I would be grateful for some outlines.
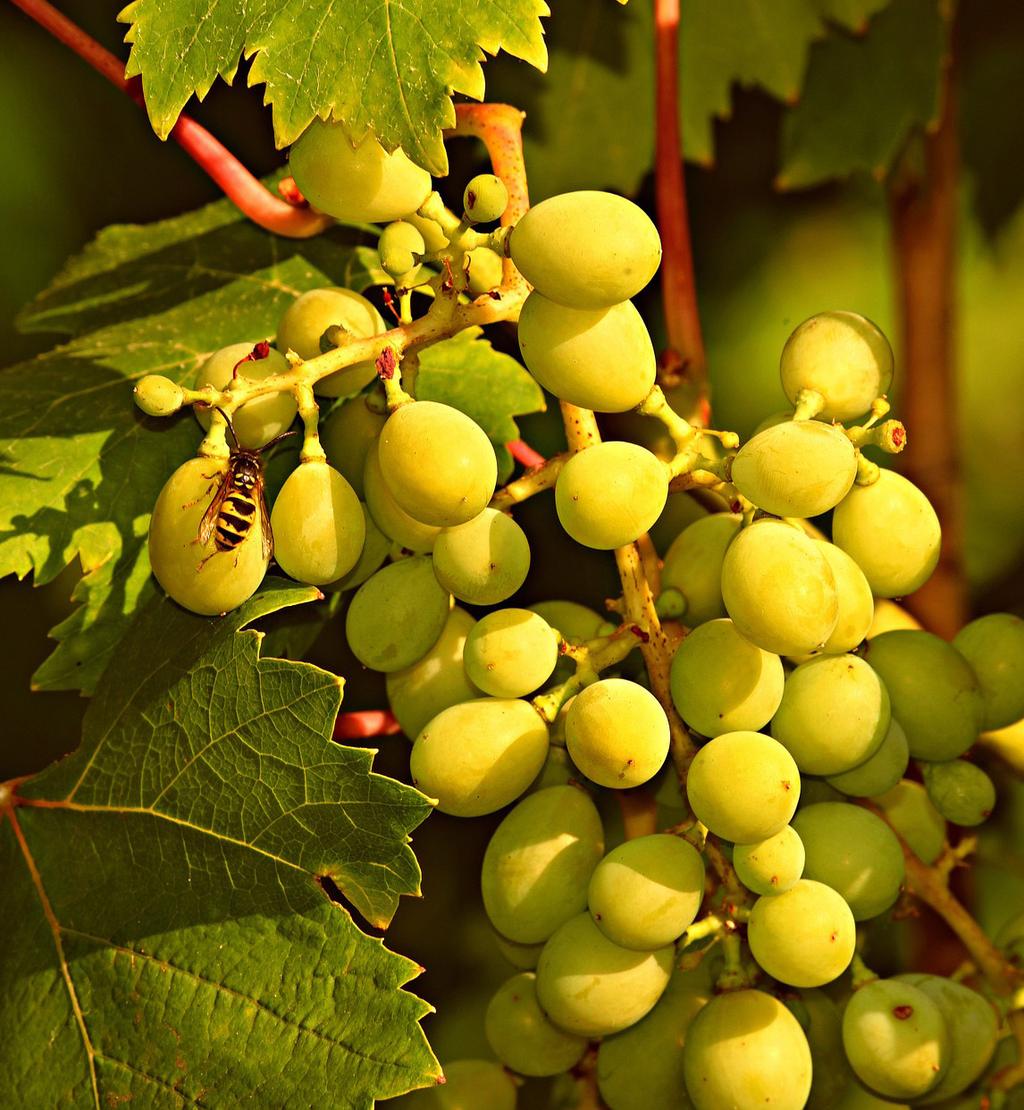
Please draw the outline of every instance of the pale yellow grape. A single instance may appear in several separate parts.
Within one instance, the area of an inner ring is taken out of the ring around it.
[[[886,818],[919,858],[928,865],[934,863],[942,852],[945,844],[946,832],[945,820],[932,804],[922,784],[908,780],[903,780],[890,790],[874,799],[875,803],[881,808]]]
[[[368,402],[368,397],[360,395],[347,400],[334,409],[322,424],[319,430],[321,444],[327,456],[327,461],[344,476],[360,498],[364,498],[364,476],[367,454],[374,445],[387,418],[386,414],[375,411]]]
[[[877,481],[869,485],[855,485],[835,510],[833,517],[833,541],[850,555],[862,569],[875,595],[886,598],[900,597],[913,592],[926,582],[938,563],[941,540],[941,526],[933,508],[923,493],[903,476],[888,470],[882,470]]]
[[[477,605],[494,605],[511,597],[525,582],[530,566],[530,547],[526,535],[511,516],[492,508],[487,508],[465,523],[441,530],[433,545],[434,569],[440,583],[460,600]]]
[[[1004,727],[1024,718],[1024,620],[1010,613],[993,613],[970,622],[954,637],[953,644],[971,666],[978,679],[984,704],[983,726],[986,730]]]
[[[466,217],[474,223],[485,223],[497,220],[502,216],[508,204],[508,191],[504,182],[497,175],[484,173],[474,176],[468,183],[463,194],[463,206]]]
[[[800,655],[820,649],[835,629],[839,615],[838,600],[833,573],[817,542],[786,523],[767,519],[756,522],[740,531],[726,551],[722,567],[722,594],[726,610],[740,633],[763,649],[779,655]]]
[[[427,251],[433,253],[443,250],[449,244],[449,240],[442,227],[435,221],[419,215],[413,211],[402,217],[418,229],[423,237]]]
[[[566,746],[574,762],[587,777],[600,785],[617,789],[625,789],[645,783],[660,770],[669,751],[669,725],[664,711],[654,695],[637,683],[625,679],[611,678],[593,683],[574,698],[566,719]]]
[[[763,650],[742,637],[731,620],[718,618],[699,625],[681,643],[672,661],[670,683],[672,699],[683,720],[698,733],[711,737],[727,732],[760,729],[773,717],[783,696],[785,677],[781,661],[778,656]]]
[[[231,551],[216,551],[213,536],[207,544],[197,542],[201,521],[225,476],[226,461],[195,457],[184,463],[174,471],[163,487],[155,503],[150,524],[148,546],[150,565],[157,580],[168,595],[184,608],[203,615],[217,615],[237,608],[255,592],[267,571],[268,557],[263,554],[263,531],[258,511],[247,537]]]
[[[631,951],[609,941],[594,924],[589,914],[584,912],[571,918],[558,928],[544,946],[537,968],[537,989],[540,1005],[554,1023],[566,1031],[590,1038],[605,1036],[633,1025],[652,1009],[667,986],[673,966],[674,948],[669,945],[650,952]]]
[[[726,616],[721,587],[721,569],[726,550],[740,529],[742,519],[738,514],[714,513],[695,521],[686,527],[673,541],[665,556],[661,579],[662,589],[676,588],[684,595],[686,606],[682,620],[691,629],[710,620]]]
[[[512,802],[526,790],[542,767],[548,748],[548,728],[529,702],[513,699],[481,698],[454,705],[442,711],[425,726],[414,743],[410,764],[413,784],[428,796],[437,799],[439,811],[455,816],[471,817],[493,812]]]
[[[357,588],[379,569],[387,559],[392,542],[376,525],[364,504],[360,503],[364,521],[365,537],[361,553],[355,565],[342,577],[324,585],[325,590],[332,593],[341,592]]]
[[[878,597],[875,601],[875,610],[873,619],[866,638],[871,639],[885,632],[903,629],[916,630],[922,627],[913,615],[901,606],[889,599]]]
[[[909,749],[905,732],[893,716],[880,746],[866,761],[851,769],[838,775],[828,777],[828,783],[844,794],[859,797],[875,797],[893,788],[903,777],[909,762]]]
[[[463,662],[463,655],[466,638],[476,622],[464,609],[456,606],[451,609],[438,640],[422,658],[407,668],[386,675],[386,687],[388,702],[404,734],[412,741],[430,720],[445,708],[480,696],[480,692],[467,678]]]
[[[485,1015],[485,1032],[489,1043],[496,1056],[508,1067],[522,1075],[540,1077],[556,1075],[573,1067],[587,1050],[587,1039],[565,1032],[551,1023],[541,1009],[537,998],[535,974],[528,971],[514,976],[503,984],[492,997]]]
[[[795,987],[816,987],[831,982],[844,972],[852,959],[856,938],[856,924],[850,908],[840,894],[824,883],[802,878],[787,891],[776,895],[762,896],[755,902],[748,924],[748,940],[753,957],[764,971],[781,982]]]
[[[526,609],[506,608],[487,614],[470,631],[465,647],[464,665],[469,679],[487,694],[500,697],[520,697],[530,693],[545,683],[553,671],[559,655],[558,635],[538,614]]]
[[[805,850],[799,835],[790,824],[775,835],[757,843],[734,845],[733,864],[740,881],[750,890],[759,895],[769,895],[782,893],[791,888],[802,877],[805,860]]]
[[[426,253],[424,237],[416,226],[406,221],[399,220],[388,224],[382,231],[378,241],[378,249],[382,269],[397,282],[417,268],[420,257]]]
[[[571,601],[557,599],[538,602],[530,606],[531,610],[539,614],[570,643],[580,644],[597,637],[605,617],[584,605]]]
[[[156,417],[169,416],[180,410],[184,402],[184,396],[181,385],[162,375],[150,374],[139,379],[133,389],[133,394],[136,405],[148,415]]]
[[[802,1110],[807,1100],[812,1079],[812,1060],[807,1040],[797,1020],[781,1002],[762,991],[742,990],[716,996],[700,1011],[687,1030],[684,1051],[685,1086],[697,1110],[761,1110],[768,1105],[774,1110]]]
[[[821,650],[827,654],[840,654],[851,651],[866,639],[874,619],[875,603],[869,583],[858,565],[845,551],[828,541],[819,540],[820,549],[833,573],[838,603],[838,618],[835,627]]]
[[[633,542],[653,525],[664,507],[668,491],[668,474],[665,465],[651,452],[636,444],[625,442],[604,442],[589,447],[571,456],[558,475],[555,490],[556,508],[560,523],[571,537],[584,546],[601,550],[610,550]]]
[[[240,446],[251,449],[259,448],[288,429],[294,420],[297,410],[296,400],[290,392],[279,392],[255,398],[240,406],[232,416],[232,424]],[[265,357],[241,361],[254,352],[253,343],[238,343],[218,350],[201,367],[196,378],[195,389],[209,385],[223,391],[232,380],[236,365],[240,377],[254,382],[288,371],[288,362],[279,351],[269,348]],[[193,410],[200,424],[205,430],[209,430],[212,418],[212,409],[194,405]]]
[[[503,260],[499,254],[487,247],[478,247],[468,252],[466,258],[469,292],[476,296],[499,287],[503,278]]]
[[[299,463],[285,481],[275,501],[271,515],[271,522],[274,538],[274,557],[283,571],[298,581],[319,585],[334,582],[351,570],[359,559],[365,541],[365,518],[358,497],[340,473],[320,459]]]
[[[800,794],[800,777],[798,768],[791,756],[781,744],[759,732],[740,731],[719,735],[700,749],[691,764],[687,780],[687,796],[695,816],[717,836],[736,843],[747,844],[765,840],[777,834],[788,824],[795,813]]]
[[[461,1059],[442,1065],[446,1083],[432,1087],[427,1093],[437,1110],[481,1110],[485,1107],[489,1110],[515,1110],[517,1103],[517,1090],[515,1082],[500,1064],[489,1060],[473,1059]]]
[[[382,475],[378,454],[377,441],[371,443],[367,451],[364,473],[364,489],[367,508],[380,530],[403,548],[416,553],[431,552],[442,529],[421,522],[408,514],[396,502]]]
[[[345,222],[355,223],[392,221],[416,211],[431,192],[431,179],[427,171],[415,165],[400,148],[389,154],[369,132],[357,143],[353,142],[343,124],[315,119],[292,146],[289,157],[289,169],[304,197],[317,209]]]
[[[429,525],[449,527],[471,520],[485,508],[494,491],[497,475],[497,462],[493,447],[485,432],[472,419],[453,407],[432,401],[419,401],[403,405],[392,413],[381,432],[378,444],[378,458],[384,479],[397,504],[407,513]]]
[[[890,345],[878,327],[865,317],[847,311],[830,311],[815,315],[798,326],[788,339],[782,353],[780,370],[783,389],[791,402],[796,403],[802,389],[814,390],[824,397],[825,406],[818,415],[821,420],[849,421],[867,413],[876,398],[888,392],[893,376],[893,357]]]
[[[555,303],[535,291],[528,296],[522,308],[518,324],[518,337],[521,354],[530,372],[542,386],[561,399],[598,412],[623,412],[640,405],[655,383],[656,359],[652,343],[643,320],[636,308],[628,301],[603,309],[572,309]]]

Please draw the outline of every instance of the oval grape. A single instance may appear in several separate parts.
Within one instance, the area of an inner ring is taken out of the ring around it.
[[[787,825],[780,832],[762,841],[750,844],[735,844],[733,854],[733,865],[740,880],[749,890],[760,895],[769,895],[782,893],[792,888],[803,875],[805,860],[805,850],[799,835],[792,825]]]
[[[995,805],[996,797],[995,787],[990,777],[980,768],[963,760],[954,760],[942,763],[927,763],[923,765],[924,781],[929,798],[937,810],[946,820],[964,827],[972,827],[983,823],[990,815]]]
[[[530,566],[530,547],[526,535],[511,516],[492,508],[486,508],[468,522],[441,530],[433,545],[434,569],[440,583],[458,599],[474,605],[495,605],[510,598],[525,582]]]
[[[441,532],[440,528],[423,523],[413,517],[400,507],[386,484],[381,469],[378,454],[378,442],[370,443],[366,456],[364,475],[364,487],[367,509],[380,530],[403,548],[416,553],[426,553],[432,551]]]
[[[520,697],[530,693],[545,683],[553,672],[558,656],[558,634],[536,613],[523,609],[508,608],[495,611],[481,618],[470,632],[466,643],[464,661],[467,675],[472,682],[487,694],[500,697]]]
[[[969,622],[954,638],[953,645],[969,663],[978,679],[984,706],[983,727],[987,730],[1004,727],[1024,718],[1024,620],[1010,613],[994,613]]]
[[[523,1075],[537,1077],[553,1076],[572,1068],[587,1050],[587,1040],[583,1037],[566,1032],[553,1025],[541,1009],[537,998],[536,976],[527,970],[507,980],[492,997],[486,1010],[484,1026],[487,1039],[496,1056],[508,1067]]]
[[[675,588],[684,596],[686,604],[682,619],[688,627],[694,628],[708,621],[726,616],[721,587],[722,565],[726,550],[740,529],[742,519],[738,514],[714,513],[690,523],[674,540],[666,553],[661,578],[662,590]]]
[[[905,732],[893,716],[886,734],[876,752],[864,762],[848,771],[827,778],[828,784],[847,795],[859,797],[875,797],[893,788],[902,778],[909,764],[909,749]]]

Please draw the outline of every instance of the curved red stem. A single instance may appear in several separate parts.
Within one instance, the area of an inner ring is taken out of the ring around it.
[[[517,439],[506,444],[507,449],[518,462],[528,468],[536,468],[542,466],[546,461],[545,457],[538,452],[523,440]]]
[[[366,710],[340,713],[336,719],[333,734],[335,740],[361,739],[398,734],[402,731],[391,710]]]

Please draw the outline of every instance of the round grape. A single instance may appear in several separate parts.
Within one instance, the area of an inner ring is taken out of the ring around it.
[[[136,404],[145,414],[156,417],[163,417],[171,415],[180,410],[184,402],[184,397],[181,386],[163,375],[144,375],[134,386],[133,393]]]
[[[376,450],[376,441],[387,417],[369,406],[367,397],[361,395],[349,399],[333,409],[320,428],[320,440],[328,461],[349,483],[360,498],[364,498],[364,474],[367,456],[371,448]]]
[[[522,1075],[540,1077],[555,1075],[574,1067],[588,1047],[585,1038],[563,1031],[551,1023],[541,1009],[537,998],[536,975],[526,970],[503,983],[489,1002],[485,1017],[485,1032],[489,1043],[496,1056],[508,1067]]]
[[[239,343],[217,350],[201,367],[196,378],[196,389],[209,385],[223,391],[232,380],[237,365],[239,375],[255,382],[287,371],[290,365],[280,352],[269,347],[263,348],[247,343]],[[298,410],[293,394],[286,392],[280,392],[255,398],[241,405],[232,416],[232,424],[240,446],[250,449],[260,448],[290,427]],[[193,410],[203,430],[209,430],[212,419],[212,409],[196,405]]]
[[[827,780],[829,784],[844,794],[859,797],[875,797],[893,788],[902,778],[909,763],[909,749],[905,732],[893,716],[880,746],[873,755],[864,762],[850,770],[834,776],[829,776]]]
[[[477,605],[495,605],[510,598],[525,582],[530,566],[530,547],[526,535],[511,516],[492,508],[487,508],[466,523],[443,529],[438,535],[433,545],[434,570],[439,582],[460,600]]]
[[[382,269],[391,277],[397,281],[417,267],[420,257],[426,253],[426,247],[423,235],[416,226],[408,222],[400,220],[386,225],[380,236],[378,246]]]
[[[760,895],[780,894],[792,888],[803,875],[805,859],[805,850],[799,835],[792,826],[787,825],[778,834],[756,843],[735,845],[733,855],[733,865],[740,880],[749,890]]]
[[[492,174],[479,174],[471,179],[464,190],[463,200],[465,215],[474,223],[487,223],[500,219],[508,204],[508,192],[503,180]]]
[[[553,671],[559,654],[558,635],[540,616],[530,610],[510,608],[495,611],[483,617],[470,632],[465,648],[465,668],[469,679],[485,693],[500,697],[520,697],[530,693],[545,683]]]
[[[673,588],[679,590],[685,598],[686,606],[682,619],[688,627],[694,628],[708,621],[726,616],[721,587],[722,564],[726,550],[740,529],[742,519],[738,514],[713,513],[690,524],[674,539],[665,556],[661,580],[663,590]]]
[[[874,799],[890,823],[918,857],[927,864],[933,864],[942,853],[945,844],[946,832],[945,820],[932,804],[925,789],[921,784],[904,779],[890,790]]]
[[[978,679],[984,704],[983,726],[986,730],[1004,727],[1024,718],[1024,620],[1010,613],[995,613],[976,619],[965,626],[953,640],[954,646],[969,663]]]
[[[923,765],[924,781],[929,798],[941,815],[947,820],[959,826],[972,827],[983,823],[990,815],[995,805],[996,798],[995,787],[990,777],[980,768],[962,759],[939,763],[927,763]]]

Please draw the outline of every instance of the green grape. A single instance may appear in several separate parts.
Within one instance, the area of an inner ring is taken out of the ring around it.
[[[641,446],[626,442],[605,442],[586,448],[571,456],[559,473],[555,489],[556,508],[561,525],[572,538],[584,546],[601,550],[609,550],[632,543],[652,526],[663,510],[668,492],[668,474],[665,465],[653,454]]]
[[[933,864],[942,853],[945,844],[946,832],[945,820],[932,804],[924,787],[915,782],[903,780],[890,790],[874,799],[890,823],[918,857],[927,864]]]
[[[683,720],[698,733],[712,737],[728,732],[744,730],[755,731],[766,725],[775,713],[783,696],[785,677],[780,657],[763,650],[741,636],[731,620],[717,619],[699,625],[681,643],[672,661],[670,681],[672,699]]]
[[[934,1002],[942,1014],[949,1037],[949,1064],[938,1083],[919,1101],[923,1104],[932,1104],[961,1093],[981,1076],[994,1055],[999,1037],[999,1020],[996,1009],[983,995],[959,983],[936,975],[910,973],[895,976],[893,981],[908,983],[918,988]]]
[[[566,749],[556,743],[552,730],[551,744],[543,766],[537,777],[529,788],[529,794],[554,786],[574,785],[592,786],[571,760]]]
[[[832,571],[818,544],[801,531],[783,522],[765,519],[741,530],[726,551],[722,567],[721,587],[725,607],[740,633],[763,649],[779,655],[800,655],[822,648],[838,622],[838,600]]]
[[[768,1104],[774,1110],[803,1110],[811,1088],[812,1060],[807,1040],[795,1017],[779,1000],[758,990],[742,990],[716,996],[700,1011],[687,1030],[683,1052],[686,1087],[697,1110],[760,1110]]]
[[[652,343],[643,319],[629,300],[603,309],[576,309],[557,304],[534,291],[525,300],[518,323],[519,347],[527,368],[541,386],[564,401],[599,412],[623,412],[640,405],[655,383],[656,359]]]
[[[892,717],[887,731],[878,750],[864,762],[850,770],[834,776],[828,776],[827,783],[844,794],[857,797],[874,797],[892,789],[902,778],[909,763],[909,750],[906,734],[896,719]]]
[[[857,474],[856,452],[850,440],[839,427],[812,420],[783,422],[754,436],[739,451],[732,461],[731,480],[741,493],[761,509],[778,516],[801,517],[819,516],[836,506],[849,491]]]
[[[559,926],[586,908],[589,879],[604,851],[604,836],[600,816],[588,794],[578,786],[551,786],[521,800],[499,824],[486,848],[481,875],[484,908],[494,928],[504,937],[518,944],[534,944],[548,939]]]
[[[364,474],[364,489],[367,508],[373,519],[382,532],[403,548],[416,553],[426,553],[432,551],[442,529],[421,522],[408,514],[396,502],[383,477],[378,454],[378,444],[374,441],[367,450]]]
[[[709,986],[699,971],[695,973],[675,972],[662,996],[652,1010],[633,1026],[602,1041],[597,1054],[597,1081],[602,1100],[612,1110],[694,1110],[685,1089],[683,1050],[688,1027],[710,998]]]
[[[806,1110],[832,1110],[852,1078],[842,1045],[842,1022],[840,1012],[836,1004],[822,989],[806,989],[799,992],[799,998],[791,1007],[807,1038],[812,1060],[812,1082]]]
[[[392,541],[377,528],[365,505],[360,502],[360,508],[363,516],[365,535],[363,546],[357,562],[346,574],[332,582],[325,584],[323,588],[329,592],[336,593],[355,589],[381,568],[388,556]]]
[[[826,802],[841,802],[846,800],[843,794],[835,788],[826,780],[809,776],[802,776],[799,808],[805,808],[810,805]]]
[[[554,1023],[566,1031],[590,1038],[605,1036],[622,1030],[636,1023],[652,1009],[666,988],[672,971],[674,950],[671,944],[648,953],[629,950],[610,942],[599,930],[588,913],[583,912],[564,922],[549,938],[541,954],[537,969],[537,992],[540,1005]]]
[[[814,658],[798,666],[787,678],[780,705],[771,722],[771,735],[788,749],[802,772],[820,776],[838,774],[852,769],[871,757],[879,748],[888,729],[891,717],[889,698],[885,686],[871,667],[856,655],[832,655]]]
[[[529,702],[513,699],[480,698],[450,706],[434,717],[420,732],[414,744],[410,764],[413,782],[423,793],[437,800],[440,812],[461,817],[474,817],[493,812],[509,804],[525,792],[542,767],[548,748],[548,731],[545,723]]]
[[[842,549],[824,540],[819,540],[820,549],[832,571],[836,589],[839,615],[835,628],[826,641],[822,650],[827,654],[840,654],[851,651],[866,639],[874,617],[874,600],[870,586],[863,572],[854,560]]]
[[[468,635],[476,622],[470,614],[456,606],[451,609],[438,639],[423,657],[407,668],[389,673],[385,678],[388,702],[404,734],[413,740],[432,718],[448,707],[479,697],[480,691],[468,680],[463,663],[464,646]]]
[[[362,506],[352,488],[339,473],[322,460],[310,460],[299,464],[285,481],[275,501],[271,515],[275,559],[285,573],[299,581],[317,585],[335,582],[354,568],[362,552],[365,539],[365,519]]]
[[[369,578],[353,596],[346,616],[345,631],[349,647],[361,663],[377,671],[390,672],[401,670],[421,659],[436,643],[446,622],[450,605],[449,595],[436,583],[430,559],[425,556],[414,556],[386,566]]]
[[[883,1099],[873,1094],[860,1085],[855,1079],[848,1083],[839,1100],[834,1106],[834,1110],[911,1110],[908,1103],[897,1103],[889,1099]]]
[[[519,697],[530,693],[545,683],[553,672],[559,653],[558,634],[538,615],[530,610],[510,608],[495,611],[483,617],[470,632],[465,647],[464,663],[468,678],[484,692],[499,697]]]
[[[529,210],[518,222],[508,243],[512,260],[529,283],[554,302],[579,309],[608,308],[630,299],[648,284],[660,264],[661,246],[657,228],[643,210],[625,198],[607,192],[581,191],[552,196]]]
[[[896,900],[905,877],[903,852],[898,840],[888,825],[873,813],[856,805],[843,802],[815,804],[801,809],[794,819],[793,826],[803,842],[806,854],[804,877],[832,886],[848,904],[855,919],[861,921],[877,916],[892,906]]]
[[[740,529],[742,518],[737,514],[714,513],[693,522],[683,529],[671,544],[665,556],[661,579],[662,589],[675,588],[683,594],[687,605],[682,619],[688,627],[694,628],[708,621],[726,616],[721,589],[721,571],[726,549]]]
[[[476,296],[497,288],[503,280],[503,261],[501,256],[487,247],[479,247],[467,252],[465,264],[468,277],[468,289],[471,295]]]
[[[495,941],[501,954],[511,965],[519,970],[534,970],[544,945],[544,941],[533,944],[522,944],[509,940],[498,933],[494,932]]]
[[[507,189],[503,181],[495,175],[486,173],[474,176],[466,186],[463,197],[464,211],[469,220],[475,223],[488,223],[499,219],[507,207],[509,198]]]
[[[937,1085],[950,1062],[949,1032],[939,1006],[919,987],[900,979],[876,979],[856,990],[845,1008],[843,1019],[843,1041],[848,1060],[857,1076],[867,1087],[890,1099],[915,1099],[927,1093]]]
[[[282,354],[272,348],[239,343],[217,350],[201,367],[196,378],[196,389],[209,385],[223,391],[232,380],[236,365],[241,376],[249,380],[258,381],[288,371],[289,364]],[[297,413],[297,402],[291,393],[279,392],[255,398],[240,406],[232,416],[232,424],[239,446],[250,449],[260,448],[289,428]],[[196,406],[193,410],[203,430],[209,430],[212,419],[212,409]]]
[[[766,973],[783,983],[798,987],[817,987],[833,981],[847,969],[853,956],[856,938],[855,920],[848,904],[831,886],[802,877],[787,892],[761,897],[755,902],[748,924],[748,940],[752,956]]]
[[[734,845],[733,865],[740,880],[749,890],[760,895],[769,895],[782,893],[792,888],[803,875],[805,859],[805,850],[799,835],[792,826],[788,825],[775,835],[756,843]]]
[[[869,485],[855,485],[835,509],[832,526],[833,542],[848,553],[862,569],[875,595],[886,598],[901,597],[915,591],[930,577],[938,562],[941,542],[941,527],[933,508],[921,491],[901,475],[889,470],[882,470],[877,481]]]
[[[735,843],[748,844],[765,840],[777,834],[789,823],[795,812],[800,793],[800,773],[791,756],[781,744],[759,732],[739,731],[721,735],[711,740],[698,751],[690,767],[686,785],[689,804],[695,815],[715,835]]]
[[[389,154],[369,132],[356,145],[342,123],[315,119],[292,146],[289,157],[289,170],[303,196],[317,209],[347,223],[388,222],[416,211],[431,192],[430,175],[411,161],[400,148]]]
[[[596,867],[589,884],[588,904],[591,915],[603,934],[621,947],[640,950],[651,950],[673,942],[694,922],[704,896],[704,865],[700,854],[685,840],[666,834],[653,834],[630,839],[606,855]]]
[[[284,313],[279,323],[276,343],[281,352],[293,351],[304,360],[315,358],[334,345],[324,340],[325,332],[336,326],[357,340],[381,334],[387,330],[386,324],[373,304],[363,296],[349,289],[332,287],[308,291],[297,298]],[[326,376],[314,384],[314,391],[321,396],[340,397],[355,393],[377,378],[376,366],[372,359],[367,359]]]
[[[150,375],[143,376],[134,386],[133,393],[136,405],[147,415],[158,417],[169,416],[180,410],[184,402],[184,398],[181,386],[162,375]]]
[[[942,763],[927,763],[923,765],[924,781],[929,798],[941,815],[947,820],[959,826],[971,827],[981,824],[990,816],[996,801],[995,787],[990,777],[980,768],[963,760],[956,760]]]
[[[878,327],[861,315],[845,311],[830,311],[815,315],[798,326],[788,339],[782,353],[780,369],[783,389],[790,401],[796,404],[802,389],[814,390],[822,395],[826,405],[818,415],[821,420],[849,421],[867,413],[875,399],[887,393],[893,378],[893,354],[888,341]]]
[[[987,730],[1004,727],[1024,718],[1024,620],[1010,613],[994,613],[970,622],[954,638],[953,645],[969,663],[978,679],[984,704],[983,727]]]
[[[481,1110],[485,1107],[489,1110],[515,1110],[517,1099],[517,1088],[514,1080],[499,1064],[492,1061],[476,1059],[464,1059],[443,1064],[445,1083],[431,1088],[429,1094],[438,1110]]]
[[[892,712],[906,732],[911,757],[938,762],[957,758],[973,745],[980,731],[984,705],[977,679],[968,663],[954,647],[929,632],[901,630],[884,633],[869,641],[865,658],[882,679],[891,699]]]
[[[423,235],[416,226],[408,222],[400,220],[388,224],[380,235],[378,246],[382,269],[396,281],[408,274],[417,267],[420,257],[426,253],[426,246]]]
[[[567,748],[573,761],[588,778],[602,786],[625,790],[646,782],[660,770],[668,753],[670,735],[667,716],[654,695],[636,682],[612,677],[593,683],[575,697],[567,715],[565,724]]]
[[[477,516],[487,505],[496,487],[497,463],[493,447],[485,432],[470,418],[455,408],[437,402],[419,401],[400,406],[388,419],[378,440],[378,458],[385,481],[397,504],[415,519],[439,527],[459,525]]]
[[[202,520],[225,477],[227,463],[223,460],[195,457],[178,467],[163,486],[155,504],[150,524],[148,546],[150,564],[156,579],[167,594],[184,608],[203,615],[218,615],[237,608],[255,592],[267,570],[268,558],[263,551],[263,528],[257,512],[247,536],[231,550],[217,551],[214,534],[206,544],[198,540]]]
[[[531,971],[525,971],[507,980],[497,991],[489,1002],[485,1017],[485,1033],[492,1050],[507,1067],[523,1075],[537,1077],[553,1076],[572,1068],[587,1050],[587,1039],[559,1029],[551,1023],[541,1009],[537,998],[536,977]]]
[[[565,600],[547,600],[530,605],[530,609],[543,617],[550,626],[558,631],[568,643],[579,645],[597,637],[605,618],[593,610],[576,602]]]
[[[320,440],[328,461],[349,483],[360,498],[365,498],[364,477],[367,455],[373,447],[387,418],[386,414],[376,412],[368,403],[369,397],[361,395],[349,399],[333,409],[320,428]]]
[[[530,567],[530,547],[526,535],[512,517],[495,509],[485,508],[477,516],[462,524],[443,529],[438,535],[433,546],[434,569],[440,583],[460,600],[477,605],[495,605],[512,596],[525,582]]]

